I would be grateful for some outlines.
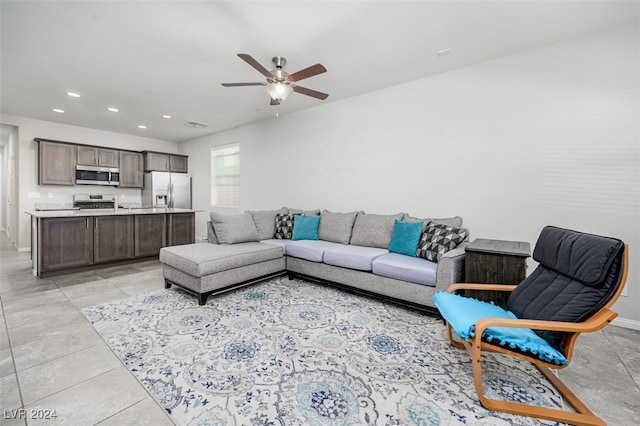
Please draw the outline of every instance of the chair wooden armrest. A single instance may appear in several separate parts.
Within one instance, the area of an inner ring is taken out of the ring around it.
[[[473,283],[454,283],[447,288],[447,292],[452,293],[458,290],[484,290],[503,291],[507,291],[512,292],[518,285],[489,284]]]
[[[530,329],[580,333],[600,330],[618,316],[617,313],[607,308],[600,311],[585,321],[576,323],[568,322],[538,320],[524,319],[488,318],[483,318],[476,323],[475,329],[476,335],[481,335],[487,327],[494,327],[528,328]]]

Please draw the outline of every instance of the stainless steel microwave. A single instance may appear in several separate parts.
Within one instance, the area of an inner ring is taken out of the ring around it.
[[[76,184],[100,185],[119,186],[119,175],[120,173],[118,168],[104,167],[97,166],[77,165],[76,168]]]

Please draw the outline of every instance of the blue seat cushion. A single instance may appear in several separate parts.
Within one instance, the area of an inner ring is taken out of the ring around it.
[[[395,253],[389,253],[374,259],[372,273],[382,276],[424,285],[434,287],[436,282],[437,263],[429,261],[423,258],[413,257]]]
[[[484,318],[497,318],[518,319],[513,313],[493,304],[446,292],[439,292],[434,295],[433,299],[434,303],[442,315],[459,337],[468,340],[475,335],[475,323]],[[530,329],[524,328],[500,327],[488,327],[481,337],[488,342],[508,348],[519,350],[526,354],[532,355],[544,361],[553,363],[562,366],[567,366],[568,362],[564,355],[557,350]]]
[[[344,247],[343,244],[321,240],[293,240],[285,246],[285,255],[295,257],[315,262],[322,262],[325,250],[332,248]]]
[[[346,245],[342,247],[326,249],[324,253],[323,262],[328,264],[357,270],[370,271],[372,270],[372,262],[378,257],[388,253],[388,250],[379,248],[359,246],[355,245]]]

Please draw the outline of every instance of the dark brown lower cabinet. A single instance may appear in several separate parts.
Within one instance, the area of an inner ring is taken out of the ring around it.
[[[526,277],[527,259],[530,255],[530,245],[526,242],[483,239],[477,239],[468,244],[465,250],[465,282],[470,283],[499,284],[518,284]],[[491,301],[500,306],[505,307],[510,292],[488,291],[474,291],[466,290],[465,294],[487,301]]]
[[[66,217],[64,218],[47,218],[41,220],[40,263],[42,270],[54,270],[88,265],[93,263],[93,217]]]
[[[131,259],[158,256],[162,247],[173,245],[189,244],[195,242],[195,213],[168,213],[160,214],[115,215],[51,218],[43,218],[39,220],[38,273],[86,266],[94,264],[121,261]]]
[[[94,263],[101,263],[132,258],[134,255],[133,245],[134,241],[134,225],[133,216],[98,216],[93,218],[94,224]]]
[[[166,215],[162,214],[143,214],[139,215],[135,215],[134,257],[157,256],[161,248],[166,246]]]
[[[192,213],[174,213],[172,214],[168,214],[168,245],[171,246],[187,244],[191,244],[195,242],[195,215]]]

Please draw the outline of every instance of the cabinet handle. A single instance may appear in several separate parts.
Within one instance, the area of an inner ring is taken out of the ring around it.
[[[87,230],[88,228],[88,217],[86,217],[85,220],[85,226]]]

